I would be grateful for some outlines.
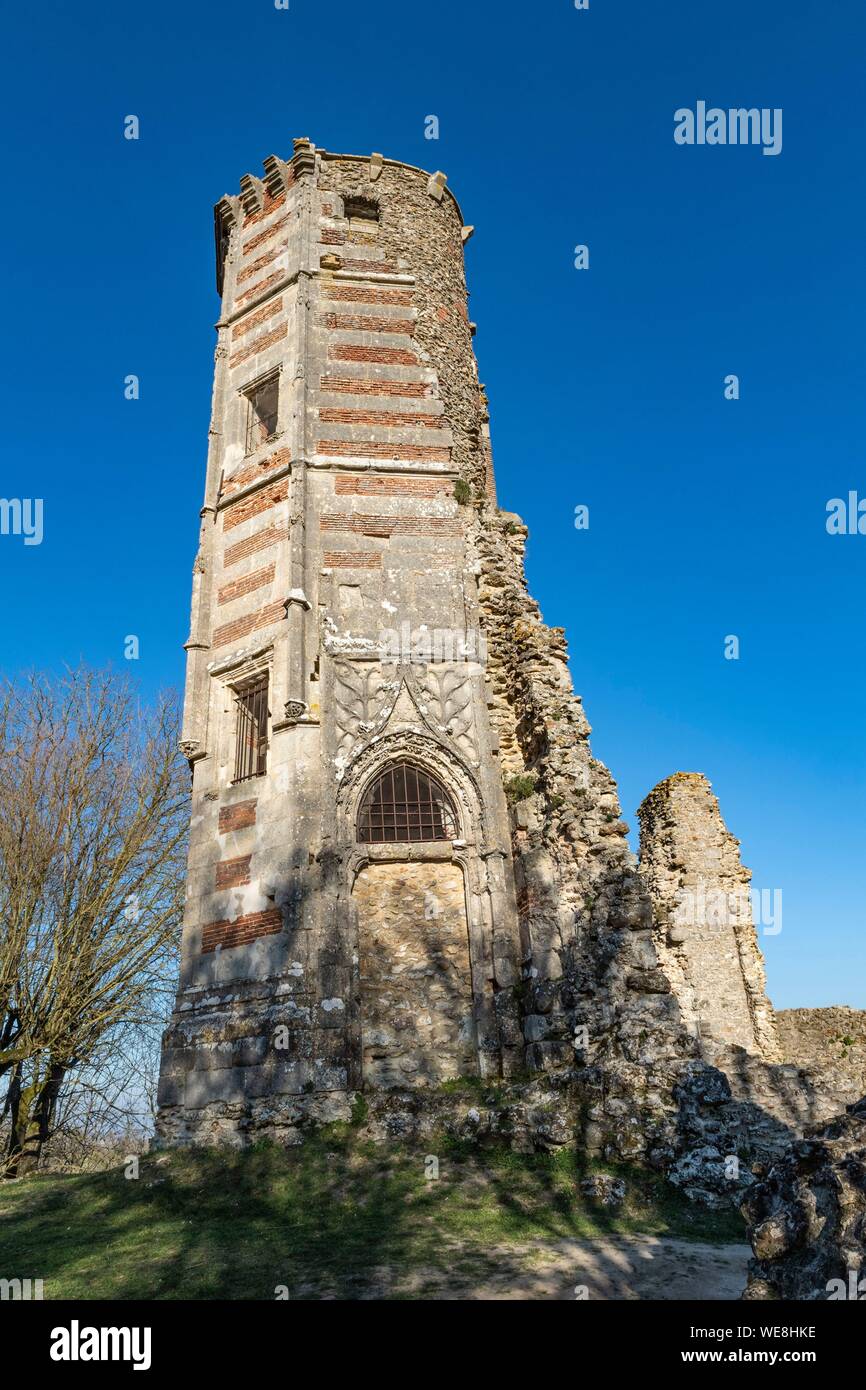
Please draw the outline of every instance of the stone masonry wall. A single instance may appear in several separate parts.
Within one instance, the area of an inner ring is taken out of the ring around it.
[[[660,783],[643,801],[638,813],[641,827],[640,868],[653,900],[656,945],[663,967],[677,994],[684,1018],[703,1043],[733,1044],[770,1062],[782,1059],[773,1012],[766,994],[764,966],[753,923],[749,893],[750,872],[739,861],[739,842],[728,832],[707,779],[700,774],[677,773]]]
[[[354,889],[359,917],[360,982],[363,1004],[362,1027],[363,1071],[365,1085],[383,1087],[414,1085],[423,1082],[439,1083],[475,1072],[475,1046],[471,978],[463,876],[459,868],[449,862],[370,864],[359,873]]]
[[[742,1206],[755,1258],[749,1264],[749,1281],[743,1297],[749,1300],[820,1301],[863,1300],[866,1288],[866,1099],[861,1099],[788,1150],[765,1177],[749,1191]]]
[[[498,1077],[524,1065],[517,1014],[518,930],[507,805],[488,716],[473,540],[475,513],[454,495],[457,478],[483,487],[482,409],[466,303],[462,215],[443,178],[379,157],[333,156],[300,139],[290,162],[269,156],[264,179],[244,174],[240,193],[217,204],[218,277],[222,298],[205,500],[194,580],[183,739],[194,775],[188,894],[177,1005],[164,1041],[158,1131],[164,1142],[242,1141],[261,1132],[293,1142],[306,1119],[347,1117],[352,1091],[376,1079],[363,1066],[377,1048],[391,1053],[390,1084],[433,1082],[462,1070]],[[436,853],[417,845],[380,863],[354,834],[359,797],[378,769],[403,756],[438,776],[454,801],[459,823],[453,844],[432,846]],[[268,681],[268,765],[262,774],[238,783],[233,766],[236,691],[265,674]],[[399,885],[417,873],[447,880],[449,942]],[[278,382],[277,424],[267,442],[250,438],[248,396],[262,381]],[[444,998],[434,968],[401,970],[420,944],[453,966]],[[421,1033],[410,1049],[374,1043],[376,1029],[407,1037],[403,984]],[[394,973],[369,944],[391,923]],[[386,637],[406,628],[411,650],[390,651]],[[368,913],[371,883],[379,894],[376,921]],[[422,1057],[424,1037],[440,1057]]]
[[[808,1009],[790,1009],[777,1011],[776,1017],[782,1051],[787,1062],[824,1075],[830,1092],[839,1092],[837,1111],[866,1095],[866,1011],[845,1006]]]
[[[523,1008],[527,1066],[571,1088],[579,1100],[578,1140],[588,1151],[666,1164],[676,1146],[676,1083],[696,1054],[695,1041],[684,1026],[676,998],[659,964],[653,940],[651,904],[626,841],[615,784],[607,768],[591,755],[590,726],[571,684],[564,631],[547,627],[527,590],[523,559],[527,531],[520,518],[499,510],[489,501],[478,506],[475,542],[479,559],[479,600],[488,641],[487,687],[491,722],[497,733],[503,780],[513,786],[512,839],[524,960]]]

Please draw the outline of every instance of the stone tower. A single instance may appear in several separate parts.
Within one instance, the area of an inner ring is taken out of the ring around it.
[[[419,1095],[433,1096],[457,1075],[509,1078],[567,1100],[567,1132],[591,1151],[664,1163],[676,1144],[678,1082],[699,1060],[701,990],[664,933],[664,851],[647,883],[636,868],[612,775],[591,753],[583,702],[573,691],[563,630],[546,627],[524,579],[525,525],[496,505],[485,394],[478,381],[463,262],[470,231],[443,177],[379,156],[335,156],[301,139],[288,163],[273,155],[216,206],[217,283],[221,298],[205,495],[194,575],[182,746],[193,772],[188,888],[177,1004],[164,1040],[157,1128],[160,1142],[241,1142],[260,1133],[293,1141],[304,1124],[349,1116],[356,1092],[397,1097],[403,1125]],[[536,1106],[542,1131],[553,1109],[547,1099]]]
[[[193,772],[193,810],[180,988],[163,1055],[160,1129],[167,1136],[198,1138],[259,1128],[290,1129],[303,1111],[336,1117],[361,1085],[435,1084],[465,1073],[505,1075],[522,1057],[513,1018],[520,949],[509,823],[497,731],[491,724],[477,550],[472,541],[475,506],[492,488],[484,400],[477,378],[463,262],[468,229],[443,177],[377,156],[333,156],[300,139],[290,162],[273,157],[216,206],[217,279],[221,300],[205,496],[194,578],[182,746]]]

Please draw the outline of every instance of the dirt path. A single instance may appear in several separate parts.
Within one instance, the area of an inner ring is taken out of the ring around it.
[[[399,1277],[376,1297],[399,1296],[438,1300],[573,1300],[578,1297],[608,1300],[738,1300],[746,1282],[746,1266],[751,1253],[747,1245],[713,1245],[668,1238],[636,1236],[585,1240],[542,1241],[498,1248],[481,1257],[474,1251],[455,1251],[450,1271],[415,1272],[411,1277]]]

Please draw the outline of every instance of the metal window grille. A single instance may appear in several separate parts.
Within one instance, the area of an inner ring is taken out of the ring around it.
[[[236,736],[234,782],[240,782],[266,773],[268,740],[268,677],[264,676],[235,693],[236,719]]]
[[[273,437],[277,433],[278,417],[278,399],[279,389],[278,378],[275,376],[255,387],[248,394],[248,408],[246,452],[250,453]]]
[[[436,780],[410,763],[403,761],[390,766],[373,783],[364,795],[358,817],[358,840],[363,843],[448,840],[455,839],[457,822],[452,803],[444,789]]]

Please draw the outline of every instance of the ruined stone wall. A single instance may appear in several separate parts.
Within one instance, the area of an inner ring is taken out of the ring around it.
[[[742,1207],[755,1259],[750,1262],[748,1285],[742,1297],[750,1300],[863,1301],[866,1286],[866,1099],[861,1099],[808,1138],[792,1146],[761,1182],[750,1190]]]
[[[866,1094],[866,1011],[845,1006],[834,1006],[814,1009],[790,1009],[777,1011],[776,1016],[782,1053],[787,1062],[816,1073],[824,1073],[832,1091],[844,1092],[844,1104],[850,1104]]]
[[[753,922],[749,892],[750,873],[739,861],[739,842],[728,832],[707,779],[700,774],[676,773],[655,787],[640,806],[640,870],[652,896],[655,926],[655,940],[662,967],[674,987],[685,1021],[700,1039],[706,1056],[707,1044],[736,1045],[771,1062],[782,1059],[773,1014],[766,992],[764,967]]]
[[[653,940],[651,903],[627,844],[615,783],[607,768],[591,755],[590,727],[568,671],[564,632],[547,627],[527,591],[523,560],[527,529],[519,518],[489,505],[479,506],[475,541],[480,564],[479,599],[488,640],[488,703],[499,746],[504,782],[513,788],[512,839],[524,960],[523,1011],[527,1066],[572,1089],[579,1101],[578,1141],[590,1151],[665,1163],[675,1148],[675,1084],[695,1052],[694,1040],[685,1028],[669,982],[660,968]]]
[[[468,230],[443,178],[379,157],[333,156],[301,140],[288,164],[273,156],[217,207],[218,268],[222,294],[206,492],[195,568],[183,741],[194,774],[188,903],[177,1006],[165,1040],[158,1132],[164,1142],[241,1141],[260,1132],[294,1141],[309,1121],[348,1116],[352,1093],[366,1084],[396,1088],[383,1113],[388,1133],[415,1107],[402,1094],[409,1082],[429,1092],[464,1068],[495,1080],[529,1069],[545,1094],[558,1094],[557,1143],[574,1136],[590,1151],[666,1165],[679,1147],[677,1086],[700,1070],[691,1003],[626,840],[615,783],[589,747],[590,727],[568,671],[565,633],[545,625],[525,583],[523,522],[496,506],[486,400],[478,382],[462,257]],[[361,797],[378,769],[401,756],[424,768],[449,790],[459,822],[454,840],[430,846],[358,845],[354,829]],[[268,672],[270,713],[267,773],[249,782],[233,783],[233,694],[240,680]],[[247,392],[273,371],[279,373],[279,419],[275,437],[250,450],[245,433]],[[755,1046],[773,1048],[747,932],[736,936]],[[551,1129],[547,1099],[518,1105],[520,1131]],[[468,641],[468,651],[436,650],[435,631]],[[428,892],[444,902],[442,922],[422,914]],[[722,835],[719,866],[735,873]]]

